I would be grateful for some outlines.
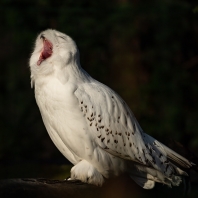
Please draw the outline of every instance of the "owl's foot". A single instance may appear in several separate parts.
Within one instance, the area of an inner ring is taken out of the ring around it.
[[[71,178],[70,176],[69,180],[79,180],[85,183],[94,184],[92,185],[102,186],[102,185],[104,182],[104,178],[101,173],[99,173],[95,167],[94,167],[88,162],[84,160],[81,161],[73,167],[72,166],[71,173]]]

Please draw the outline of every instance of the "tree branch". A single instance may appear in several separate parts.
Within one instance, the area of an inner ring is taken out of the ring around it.
[[[123,176],[106,181],[102,187],[98,187],[93,185],[83,183],[79,181],[75,181],[42,179],[33,179],[29,178],[23,179],[22,178],[16,179],[6,179],[0,180],[0,198],[18,198],[16,197],[25,198],[112,198],[125,198],[156,197],[171,197],[169,196],[181,197],[184,192],[184,183],[178,187],[169,188],[161,184],[156,183],[155,188],[151,190],[146,190],[138,186],[129,176],[123,175]],[[197,183],[193,182],[192,190],[192,194],[197,194]]]
[[[0,180],[0,198],[14,198],[18,197],[23,198],[46,198],[44,197],[51,198],[84,198],[82,197],[91,198],[98,198],[115,197],[113,198],[123,197],[127,198],[135,195],[133,189],[134,188],[129,187],[131,180],[125,177],[123,178],[115,179],[111,181],[106,182],[103,187],[99,187],[92,185],[83,183],[79,181],[66,181],[43,179],[21,179],[23,178],[17,179],[6,179]]]

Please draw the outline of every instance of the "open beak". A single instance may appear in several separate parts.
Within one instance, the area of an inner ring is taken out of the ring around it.
[[[52,43],[48,40],[47,40],[42,34],[40,38],[43,39],[43,47],[38,61],[37,62],[38,67],[44,60],[51,56],[53,51],[53,47]]]

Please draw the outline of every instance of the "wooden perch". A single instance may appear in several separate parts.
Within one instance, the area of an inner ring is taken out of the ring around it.
[[[93,185],[83,183],[79,181],[67,181],[44,179],[11,179],[6,179],[0,180],[0,198],[19,198],[17,197],[24,198],[112,198],[110,197],[117,198],[126,198],[155,197],[162,197],[160,198],[172,196],[178,197],[182,196],[184,192],[183,189],[183,184],[179,187],[169,188],[160,184],[156,184],[155,188],[151,190],[147,190],[143,189],[136,184],[127,176],[121,176],[121,177],[113,179],[106,181],[102,187],[98,187]]]
[[[130,178],[119,178],[112,181],[106,182],[103,187],[99,187],[79,182],[80,181],[66,181],[43,179],[6,179],[0,180],[0,198],[14,198],[18,197],[23,198],[80,198],[105,198],[110,197],[119,198],[123,197],[127,198],[136,197],[133,187],[131,188],[130,184],[135,185]]]

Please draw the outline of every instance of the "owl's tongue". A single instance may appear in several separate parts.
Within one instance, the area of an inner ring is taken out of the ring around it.
[[[43,42],[43,48],[38,61],[37,60],[37,65],[39,65],[46,59],[51,56],[53,51],[51,50],[53,50],[53,46],[51,42],[46,39],[44,39]]]

